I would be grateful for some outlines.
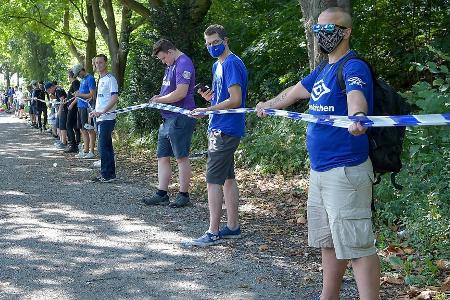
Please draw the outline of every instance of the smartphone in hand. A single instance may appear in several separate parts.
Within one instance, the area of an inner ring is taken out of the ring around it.
[[[209,86],[205,85],[201,84],[203,83],[198,83],[194,88],[196,92],[199,88],[201,91],[202,92],[206,92],[209,88],[210,90]]]

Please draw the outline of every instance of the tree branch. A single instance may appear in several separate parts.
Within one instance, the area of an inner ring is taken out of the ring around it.
[[[163,1],[161,0],[148,0],[150,7],[154,8],[158,8],[162,6],[163,6]]]
[[[111,0],[103,0],[103,9],[105,10],[106,16],[106,22],[107,22],[110,34],[109,35],[110,41],[112,46],[117,47],[118,47],[119,42],[118,44],[117,31],[115,17],[113,5]],[[129,24],[129,19],[128,22]]]
[[[81,10],[80,9],[77,5],[73,0],[69,0],[70,2],[75,8],[79,14],[81,18],[81,19],[85,26],[87,26],[87,22],[84,15],[83,11]]]
[[[47,28],[59,34],[63,35],[80,42],[87,43],[87,41],[82,39],[78,38],[54,28],[42,21],[38,19],[28,16],[22,16],[8,15],[7,18],[20,19],[25,19],[36,22],[36,23],[40,24],[46,28]]]
[[[146,23],[147,22],[149,21],[147,20],[143,17],[140,17],[138,18],[132,23],[130,23],[131,32],[132,31],[133,31],[139,27],[140,26]]]
[[[121,3],[125,6],[132,10],[143,17],[147,19],[150,18],[150,10],[142,4],[134,0],[120,0]]]
[[[95,23],[106,43],[107,42],[108,44],[109,36],[109,30],[101,14],[101,13],[98,0],[91,0],[92,8],[94,16]]]
[[[65,39],[67,44],[70,51],[77,59],[79,63],[84,63],[84,61],[85,57],[79,52],[77,48],[73,42],[73,40],[66,36],[64,36]],[[63,20],[64,24],[63,27],[65,32],[68,33],[69,33],[69,11],[67,8],[64,13]]]

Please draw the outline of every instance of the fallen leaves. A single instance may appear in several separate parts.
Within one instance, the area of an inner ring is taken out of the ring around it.
[[[381,255],[387,257],[393,255],[403,256],[405,253],[405,251],[400,247],[392,245],[389,245],[389,246],[382,250],[380,254]]]
[[[388,283],[391,284],[399,285],[404,284],[404,278],[401,276],[397,274],[392,274],[394,275],[386,275],[380,278],[380,284]]]
[[[262,252],[267,251],[269,248],[270,247],[266,244],[261,245],[259,246],[259,250]]]
[[[446,292],[450,292],[450,276],[448,276],[444,281],[441,287],[441,291]]]
[[[435,263],[438,269],[446,271],[446,270],[450,270],[450,261],[445,260],[441,259],[440,259],[435,262],[437,263]]]
[[[304,216],[300,216],[297,220],[297,224],[301,224],[302,225],[306,224],[306,218]]]

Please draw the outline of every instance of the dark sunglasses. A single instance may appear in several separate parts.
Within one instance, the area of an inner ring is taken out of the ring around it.
[[[313,33],[317,33],[321,31],[328,33],[330,33],[334,32],[335,28],[347,29],[347,27],[342,26],[335,24],[315,24],[311,26]]]

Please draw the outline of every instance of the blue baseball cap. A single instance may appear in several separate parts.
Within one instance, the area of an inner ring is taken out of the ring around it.
[[[51,82],[49,81],[45,83],[44,86],[45,91],[49,91],[47,90],[55,85]]]

